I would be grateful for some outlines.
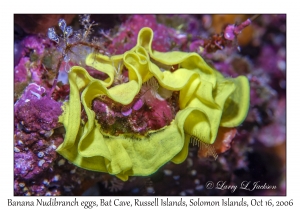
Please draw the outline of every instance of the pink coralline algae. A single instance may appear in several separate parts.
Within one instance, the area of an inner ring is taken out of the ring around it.
[[[177,103],[179,94],[177,92],[165,94],[169,98],[162,98],[155,88],[155,83],[158,87],[156,80],[151,78],[152,87],[148,84],[143,85],[140,92],[131,104],[124,106],[113,101],[107,97],[99,97],[93,101],[93,109],[96,115],[96,118],[104,131],[113,135],[125,134],[129,134],[133,133],[141,135],[145,134],[151,130],[157,130],[169,124],[174,119],[176,114],[179,109],[179,105]]]
[[[80,194],[84,193],[80,189],[85,185],[85,181],[89,187],[88,182],[100,180],[100,177],[95,177],[96,173],[87,171],[76,167],[57,154],[55,150],[58,145],[63,141],[62,137],[56,136],[46,140],[39,140],[32,145],[24,146],[16,144],[15,150],[14,177],[15,175],[14,186],[14,194],[17,195],[53,196],[60,195],[69,195]]]
[[[17,50],[21,56],[20,60],[15,68],[15,82],[22,82],[29,81],[34,82],[40,85],[42,82],[42,77],[45,73],[48,64],[49,66],[51,57],[47,54],[48,51],[52,46],[51,42],[47,39],[43,38],[39,36],[28,36],[22,41]]]
[[[33,83],[28,85],[24,93],[15,105],[15,121],[20,123],[17,125],[20,126],[23,131],[28,132],[39,132],[40,134],[44,134],[48,133],[58,125],[58,116],[61,115],[62,111],[61,107],[61,103],[55,101],[45,95],[47,94],[44,88]]]
[[[14,81],[15,83],[20,82],[27,82],[27,81],[30,76],[31,75],[29,71],[30,59],[27,57],[23,57],[15,68],[15,72]]]
[[[61,104],[48,97],[45,88],[34,83],[28,85],[20,99],[16,102],[14,107],[15,115],[15,129],[14,158],[14,168],[15,182],[22,186],[22,183],[26,183],[36,179],[48,170],[53,167],[53,160],[57,158],[56,148],[60,145],[63,140],[61,136],[53,133],[55,128],[59,127],[58,116],[62,113]],[[22,192],[15,191],[17,195],[24,194],[28,191]]]
[[[14,148],[14,195],[65,195],[72,194],[73,190],[78,188],[83,179],[78,173],[70,173],[76,167],[69,164],[57,154],[56,149],[63,141],[62,131],[59,130],[58,117],[62,112],[60,103],[43,96],[44,89],[36,84],[30,84],[26,89],[23,95],[15,105],[15,125]],[[68,173],[62,172],[68,169]]]
[[[45,39],[41,37],[33,36],[28,36],[24,41],[24,46],[26,50],[30,50],[37,54],[38,56],[42,56],[45,50],[45,48],[50,46],[50,43],[48,39]]]
[[[114,54],[120,54],[125,52],[129,50],[136,45],[136,41],[138,33],[142,27],[150,27],[154,32],[154,40],[152,44],[153,49],[159,51],[164,52],[168,51],[173,48],[177,49],[184,44],[186,44],[188,38],[186,34],[180,33],[173,28],[158,23],[155,15],[132,15],[126,22],[121,25],[119,32],[115,36],[111,37],[111,42],[107,48],[108,52]]]
[[[19,149],[17,148],[14,150],[18,152],[15,154],[15,163],[14,172],[16,176],[19,176],[25,179],[29,179],[35,176],[33,175],[39,173],[39,170],[36,163],[36,167],[35,168],[34,164],[37,160],[37,157],[30,151],[26,153],[19,152],[18,153]],[[32,172],[34,173],[31,173]]]
[[[14,155],[14,169],[15,183],[27,183],[28,188],[32,182],[36,183],[40,178],[38,177],[45,177],[45,173],[48,173],[53,170],[53,162],[57,157],[56,148],[62,143],[63,139],[61,135],[53,134],[50,136],[46,136],[35,132],[27,133],[21,130],[17,129],[15,130]],[[22,188],[21,191],[15,191],[15,195],[23,195],[25,194]]]

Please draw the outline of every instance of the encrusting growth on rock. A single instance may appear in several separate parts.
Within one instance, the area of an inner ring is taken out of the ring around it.
[[[64,104],[64,112],[60,118],[67,131],[64,142],[57,150],[62,155],[76,165],[90,170],[106,172],[113,174],[123,180],[127,180],[129,176],[145,176],[153,173],[161,166],[169,161],[180,163],[186,159],[190,137],[194,136],[205,145],[210,145],[215,141],[219,126],[236,127],[244,120],[247,114],[249,105],[249,84],[247,78],[242,76],[235,78],[224,78],[219,72],[208,66],[198,54],[181,52],[177,51],[164,53],[152,50],[153,31],[149,28],[142,28],[138,36],[137,45],[123,54],[110,57],[99,54],[90,54],[85,61],[87,65],[107,74],[108,78],[104,80],[93,79],[84,68],[77,66],[72,67],[69,73],[70,93],[70,100]],[[118,84],[114,83],[115,79],[115,65],[122,62],[124,71],[129,82]],[[157,91],[162,88],[168,90],[160,92],[174,92],[172,98],[164,99]],[[87,120],[84,124],[80,124],[81,108],[81,100]],[[168,66],[179,66],[172,72],[164,69]],[[211,149],[209,155],[214,155]]]

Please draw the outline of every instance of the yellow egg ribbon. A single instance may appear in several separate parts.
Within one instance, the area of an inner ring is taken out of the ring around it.
[[[249,83],[246,77],[242,76],[235,78],[224,78],[221,73],[211,67],[196,53],[191,53],[175,51],[171,52],[159,52],[152,49],[153,31],[149,28],[142,28],[139,33],[136,46],[123,54],[109,57],[101,54],[89,54],[86,59],[86,64],[107,74],[108,78],[104,80],[99,80],[91,77],[85,69],[79,66],[72,67],[69,73],[70,99],[63,106],[64,113],[59,118],[66,130],[64,142],[57,148],[57,152],[79,167],[94,171],[105,172],[115,175],[122,180],[126,181],[129,176],[146,176],[152,174],[169,161],[179,164],[186,159],[191,136],[195,136],[204,143],[211,144],[215,141],[219,127],[235,127],[242,123],[248,113],[249,103]],[[137,140],[124,135],[113,136],[102,132],[101,127],[95,118],[95,113],[91,108],[93,100],[99,96],[104,95],[119,103],[126,105],[131,103],[140,90],[143,83],[153,77],[157,79],[160,86],[172,91],[179,91],[179,104],[180,110],[171,124],[155,131],[149,131],[151,135],[139,136]],[[112,87],[115,76],[116,64],[121,62],[128,70],[129,81]],[[81,103],[87,115],[88,121],[82,125],[81,114]],[[179,69],[173,72],[163,68],[178,65]]]

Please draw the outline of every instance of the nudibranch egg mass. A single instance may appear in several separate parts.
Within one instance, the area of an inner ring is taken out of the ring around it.
[[[63,106],[64,113],[59,117],[66,130],[64,142],[57,148],[57,152],[79,167],[90,170],[109,173],[125,181],[131,176],[147,176],[158,170],[161,166],[170,161],[179,164],[186,159],[188,152],[188,146],[192,136],[207,144],[211,144],[215,141],[219,127],[235,127],[243,122],[248,112],[250,95],[248,79],[243,75],[236,78],[224,78],[222,74],[208,65],[197,53],[192,53],[175,51],[171,52],[159,52],[152,49],[153,31],[149,28],[142,28],[139,33],[136,46],[123,54],[109,57],[105,55],[92,53],[86,57],[86,65],[107,74],[107,79],[101,80],[91,77],[85,68],[78,66],[73,66],[69,71],[70,98]],[[145,116],[142,112],[149,112],[149,118],[154,117],[153,121],[142,122]],[[119,71],[126,71],[126,76],[122,77]],[[86,120],[82,120],[82,111],[84,111]],[[161,126],[153,125],[154,121]],[[117,76],[118,82],[115,82]]]

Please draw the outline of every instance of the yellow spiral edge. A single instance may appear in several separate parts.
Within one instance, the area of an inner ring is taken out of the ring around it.
[[[104,81],[92,78],[84,68],[77,66],[72,67],[69,73],[70,99],[63,106],[64,113],[58,118],[64,125],[66,132],[63,143],[57,148],[57,152],[79,167],[90,170],[109,173],[116,176],[125,181],[131,176],[146,176],[152,174],[168,161],[179,164],[187,158],[190,137],[194,136],[206,144],[212,144],[215,140],[219,126],[228,127],[235,127],[242,123],[248,113],[249,101],[249,83],[246,77],[242,76],[235,78],[225,78],[217,71],[211,67],[196,53],[178,52],[159,52],[152,49],[153,31],[149,28],[142,28],[139,33],[136,46],[123,54],[110,57],[99,54],[89,54],[86,59],[86,64],[107,74],[108,78]],[[93,99],[101,95],[105,95],[117,102],[126,105],[132,102],[134,98],[140,90],[143,83],[153,77],[156,78],[160,86],[173,91],[179,91],[179,104],[180,110],[171,124],[158,130],[149,132],[147,136],[139,136],[139,141],[126,135],[112,136],[101,133],[101,125],[98,124],[91,106]],[[120,62],[128,68],[129,82],[112,86],[116,75],[115,71]],[[81,121],[81,104],[82,104],[89,120],[83,125]],[[180,66],[176,71],[172,72],[167,68],[174,65]]]

